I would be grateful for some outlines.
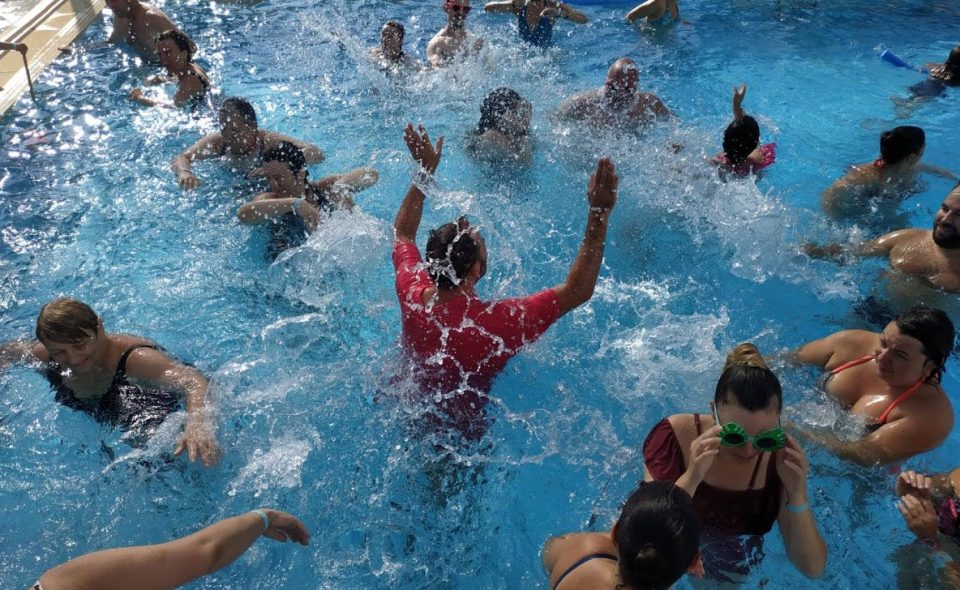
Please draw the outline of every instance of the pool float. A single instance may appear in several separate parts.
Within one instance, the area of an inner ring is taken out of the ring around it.
[[[924,74],[928,74],[928,71],[924,68],[917,67],[913,66],[888,49],[884,49],[880,56],[880,58],[894,66],[913,70]]]

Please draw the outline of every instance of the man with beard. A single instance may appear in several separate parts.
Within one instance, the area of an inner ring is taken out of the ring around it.
[[[644,92],[638,92],[639,69],[634,61],[628,58],[621,58],[610,67],[603,87],[579,94],[565,100],[558,109],[557,115],[562,118],[588,122],[598,126],[643,126],[656,119],[670,116],[671,112],[655,94]]]
[[[478,53],[483,47],[483,38],[466,31],[465,26],[467,15],[471,9],[469,0],[445,0],[443,7],[448,17],[448,24],[432,38],[427,47],[427,58],[434,67],[441,67],[447,65],[460,56]]]
[[[163,31],[174,29],[178,29],[169,18],[160,9],[143,3],[138,0],[106,0],[106,6],[112,10],[114,16],[112,33],[107,42],[113,43],[125,41],[144,59],[155,62],[157,60],[156,37]]]
[[[850,254],[860,256],[889,256],[891,267],[905,274],[921,278],[936,288],[953,293],[960,293],[960,184],[946,196],[935,216],[932,231],[917,228],[897,230],[861,245],[852,247],[836,244],[823,245],[805,244],[804,251],[809,255],[816,258],[840,259]]]
[[[480,232],[463,217],[429,232],[425,262],[415,242],[426,198],[419,185],[430,181],[441,160],[443,138],[432,144],[425,129],[407,125],[404,138],[413,157],[421,167],[420,182],[412,183],[396,216],[393,258],[396,275],[396,290],[401,306],[402,342],[420,398],[435,401],[438,411],[428,414],[427,420],[438,426],[456,428],[468,441],[481,439],[488,425],[485,409],[493,382],[509,361],[524,346],[537,340],[558,318],[591,299],[602,263],[609,216],[616,202],[618,179],[610,159],[601,159],[587,189],[588,216],[584,238],[564,283],[529,296],[496,301],[482,301],[474,289],[487,270],[487,250]]]

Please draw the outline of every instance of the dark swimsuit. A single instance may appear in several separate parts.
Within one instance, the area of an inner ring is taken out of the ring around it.
[[[763,456],[763,452],[758,456],[747,490],[730,490],[716,487],[701,481],[693,498],[693,503],[704,526],[702,547],[707,574],[716,580],[733,581],[726,574],[743,576],[763,558],[763,535],[770,531],[778,516],[781,504],[781,484],[773,458],[768,461],[764,487],[755,489]],[[682,448],[669,421],[666,417],[651,430],[643,445],[644,461],[654,480],[676,481],[686,470]],[[697,436],[701,435],[700,415],[694,414]]]
[[[915,383],[903,392],[888,406],[875,422],[866,426],[867,433],[871,433],[875,431],[885,424],[889,415],[894,408],[919,390],[926,381],[922,378]],[[849,361],[835,368],[828,373],[823,384],[824,388],[831,377],[847,369],[867,363],[876,359],[876,355],[870,355]]]
[[[274,260],[284,251],[290,248],[300,246],[305,243],[308,232],[301,216],[293,213],[288,213],[271,225],[270,236],[267,255],[270,260]],[[325,191],[318,190],[308,181],[304,193],[304,200],[313,205],[324,214],[331,215],[337,207],[329,198]]]
[[[198,66],[191,64],[187,72],[178,79],[178,84],[185,77],[191,76],[197,78],[203,87],[203,92],[192,96],[187,103],[193,110],[203,106],[206,102],[210,90],[211,84],[207,76]]]
[[[618,558],[613,555],[605,553],[593,553],[595,554],[590,554],[583,557],[573,564],[566,570],[562,574],[558,579],[556,583],[553,587],[553,590],[556,590],[566,577],[580,566],[594,559],[605,559],[617,562]]]
[[[960,516],[958,516],[958,510],[960,510],[960,498],[955,496],[944,498],[939,505],[938,514],[938,530],[945,535],[951,537],[956,544],[960,546]]]
[[[526,17],[527,6],[524,5],[517,14],[519,35],[523,40],[537,46],[543,47],[547,46],[551,43],[554,23],[551,18],[540,18],[535,28],[531,30],[528,24]]]
[[[96,420],[120,426],[124,429],[139,432],[148,432],[154,429],[171,413],[180,409],[179,397],[175,392],[158,388],[142,388],[130,382],[126,374],[126,363],[129,356],[133,351],[142,348],[160,349],[153,345],[134,345],[125,350],[120,359],[113,379],[107,391],[102,396],[89,398],[78,397],[65,382],[63,369],[55,362],[49,362],[45,371],[45,376],[55,390],[55,400],[72,409],[82,411],[92,415]]]

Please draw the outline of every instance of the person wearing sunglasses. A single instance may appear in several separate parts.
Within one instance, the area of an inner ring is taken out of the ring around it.
[[[778,379],[767,367],[755,345],[745,343],[736,347],[729,355],[717,385],[709,414],[677,414],[661,420],[650,432],[643,445],[645,481],[665,480],[674,482],[691,495],[704,527],[703,557],[707,576],[721,581],[737,581],[762,558],[763,536],[778,522],[790,561],[806,576],[819,577],[824,570],[827,552],[808,502],[807,487],[808,461],[798,443],[783,431],[781,424],[782,390]]]
[[[802,430],[804,436],[827,448],[842,458],[863,465],[886,464],[903,460],[939,446],[952,430],[954,413],[951,403],[940,382],[946,361],[954,346],[955,332],[952,321],[943,311],[920,305],[901,313],[879,333],[861,330],[845,330],[803,345],[795,354],[800,362],[819,366],[828,371],[822,388],[855,414],[865,417],[864,436],[854,441],[840,440],[834,433],[807,429]]]
[[[552,43],[553,28],[556,20],[563,19],[579,24],[586,24],[588,20],[587,16],[564,3],[553,0],[497,0],[487,3],[484,7],[485,11],[491,13],[512,13],[518,18],[518,32],[521,39],[535,46],[544,47],[548,46]]]
[[[469,0],[444,0],[443,9],[448,17],[447,25],[436,34],[429,42],[427,48],[427,58],[434,67],[442,67],[449,64],[457,58],[478,53],[482,50],[484,42],[482,38],[467,31],[465,27],[467,15],[472,9]]]

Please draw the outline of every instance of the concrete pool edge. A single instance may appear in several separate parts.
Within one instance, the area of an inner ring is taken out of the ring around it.
[[[35,83],[41,71],[61,54],[59,48],[68,45],[89,25],[105,6],[104,0],[43,0],[0,34],[0,42],[27,45],[26,55],[30,73]],[[13,50],[2,50],[0,54],[0,115],[4,114],[30,88],[21,53]]]

